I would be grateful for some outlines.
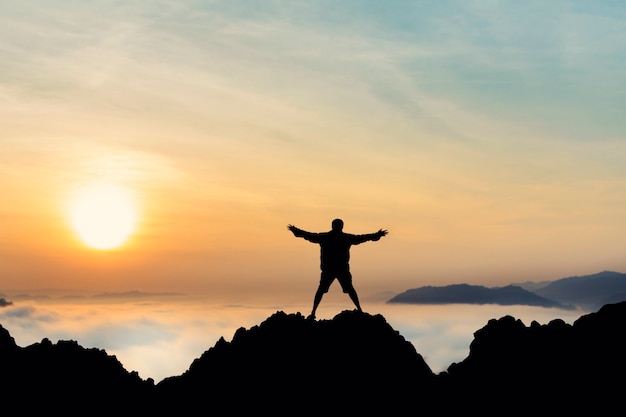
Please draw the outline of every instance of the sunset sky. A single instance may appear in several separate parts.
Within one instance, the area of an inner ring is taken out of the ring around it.
[[[333,218],[343,218],[346,232],[368,233],[387,228],[389,236],[352,248],[352,269],[358,291],[371,294],[462,282],[493,286],[528,280],[541,281],[608,270],[626,272],[626,34],[626,3],[615,1],[105,1],[2,1],[0,9],[0,290],[69,289],[89,292],[148,291],[210,294],[234,302],[260,296],[277,304],[295,294],[312,295],[319,276],[319,247],[290,234],[288,223],[310,231],[327,231]],[[87,246],[75,213],[96,184],[115,190],[110,201],[97,199],[82,213],[90,223],[90,210],[104,216],[128,208],[130,218],[114,218],[107,231],[129,222],[129,238],[110,250]]]

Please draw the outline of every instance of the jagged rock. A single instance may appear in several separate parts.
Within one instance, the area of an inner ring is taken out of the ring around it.
[[[24,403],[20,405],[19,410],[27,413],[59,411],[66,415],[84,415],[88,407],[102,413],[117,412],[121,410],[138,411],[142,409],[144,401],[148,399],[154,384],[153,380],[143,381],[136,372],[127,372],[116,358],[99,349],[93,348],[87,349],[82,347],[75,341],[60,341],[54,345],[47,337],[41,341],[23,348],[16,346],[13,338],[7,339],[8,332],[0,326],[0,368],[3,381],[2,398],[23,399]]]
[[[99,349],[87,349],[70,340],[53,344],[47,339],[24,348],[17,346],[8,332],[0,325],[0,367],[3,384],[3,399],[28,398],[18,409],[28,413],[58,411],[65,415],[83,415],[92,411],[100,413],[159,415],[271,413],[275,415],[328,414],[473,414],[488,415],[559,414],[584,414],[603,415],[622,408],[623,379],[626,368],[624,330],[626,323],[626,302],[604,305],[598,312],[582,316],[571,325],[558,318],[543,326],[534,321],[528,326],[511,316],[491,320],[475,333],[467,359],[450,365],[446,372],[435,375],[410,343],[389,325],[381,315],[344,311],[331,320],[309,321],[299,313],[291,314],[278,311],[256,327],[237,329],[230,343],[223,338],[197,358],[183,374],[167,378],[155,385],[151,379],[143,382],[135,372],[127,372],[116,358]]]
[[[0,360],[5,357],[5,352],[9,353],[14,351],[18,349],[14,339],[7,330],[0,325],[0,350],[3,354],[0,356]]]
[[[344,311],[330,320],[315,321],[306,319],[300,313],[289,314],[279,311],[258,326],[238,330],[230,343],[223,339],[193,362],[189,370],[181,376],[168,378],[158,384],[159,398],[178,398],[192,410],[202,399],[202,393],[210,393],[218,402],[224,399],[228,402],[240,393],[245,393],[246,401],[238,404],[238,411],[254,411],[259,405],[271,403],[273,412],[293,410],[293,403],[305,403],[308,410],[343,410],[347,412],[366,409],[395,410],[412,402],[416,392],[430,388],[435,376],[414,347],[389,325],[381,315],[371,315],[354,311]],[[178,408],[168,403],[162,407]]]
[[[557,318],[544,326],[534,322],[529,327],[509,316],[490,320],[486,326],[474,333],[475,338],[470,345],[470,353],[464,361],[452,364],[443,377],[447,393],[468,402],[484,397],[488,394],[503,403],[516,403],[516,412],[530,412],[537,409],[559,413],[570,412],[578,414],[584,410],[594,410],[594,414],[601,410],[609,411],[620,405],[623,385],[619,380],[626,370],[624,328],[626,324],[626,301],[618,304],[604,306],[597,312],[583,316],[570,325]]]

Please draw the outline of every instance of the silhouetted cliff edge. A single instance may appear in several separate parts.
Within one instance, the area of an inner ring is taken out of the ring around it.
[[[300,314],[289,314],[279,311],[260,324],[249,329],[239,328],[230,343],[222,339],[192,363],[188,371],[181,376],[168,378],[157,385],[158,397],[170,406],[172,397],[186,404],[196,404],[210,394],[218,398],[240,397],[232,411],[254,411],[258,407],[272,412],[300,414],[295,410],[325,413],[329,411],[350,413],[383,406],[392,410],[421,389],[432,386],[435,376],[411,343],[407,341],[384,320],[383,316],[345,310],[330,320],[310,321]]]
[[[54,344],[47,338],[38,343],[23,347],[17,346],[7,330],[0,326],[0,370],[1,386],[0,407],[9,414],[32,415],[36,413],[53,411],[62,415],[98,415],[108,413],[119,413],[121,407],[132,410],[149,401],[154,390],[154,384],[152,380],[143,381],[136,372],[128,372],[115,357],[107,354],[104,350],[93,348],[83,348],[75,341],[60,341]]]
[[[155,385],[151,379],[141,380],[136,373],[125,371],[116,358],[99,349],[84,349],[71,340],[53,344],[47,339],[27,347],[18,347],[7,331],[0,326],[0,363],[4,408],[12,404],[15,411],[36,412],[57,411],[66,415],[85,415],[93,412],[123,414],[135,413],[159,415],[271,413],[277,415],[384,413],[422,414],[436,412],[446,415],[461,413],[494,415],[592,412],[596,415],[621,408],[626,366],[624,332],[626,328],[626,302],[604,305],[599,311],[582,316],[571,325],[558,318],[543,326],[533,322],[528,326],[510,315],[491,320],[474,334],[468,357],[461,362],[451,364],[446,373],[434,374],[414,347],[387,323],[383,316],[345,310],[330,320],[308,321],[300,313],[290,314],[279,311],[251,329],[239,328],[230,342],[221,339],[194,361],[183,375],[169,377]],[[18,397],[26,400],[16,403]]]

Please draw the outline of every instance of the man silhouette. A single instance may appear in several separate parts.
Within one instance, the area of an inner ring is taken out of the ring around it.
[[[349,269],[350,247],[369,241],[377,241],[389,232],[380,228],[376,233],[356,235],[343,232],[343,221],[339,219],[333,219],[331,231],[316,233],[305,231],[289,224],[288,229],[296,236],[320,245],[320,259],[321,275],[318,288],[315,294],[312,311],[308,318],[315,319],[316,310],[324,294],[328,292],[331,284],[337,279],[342,287],[342,291],[350,296],[358,311],[362,311],[358,297],[352,282],[352,276]]]

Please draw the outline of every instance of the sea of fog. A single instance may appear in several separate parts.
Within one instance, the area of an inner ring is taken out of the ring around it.
[[[27,299],[13,301],[12,305],[0,308],[0,324],[8,330],[19,346],[26,346],[46,338],[55,343],[59,340],[76,340],[82,347],[104,349],[109,355],[115,355],[128,371],[137,371],[143,379],[153,378],[156,383],[169,376],[179,375],[188,369],[192,361],[214,345],[222,337],[229,341],[239,327],[249,328],[259,324],[277,311],[307,315],[311,307],[309,302],[288,305],[256,304],[226,304],[182,297],[167,297],[124,299]],[[461,361],[467,357],[474,332],[485,326],[490,319],[509,315],[521,320],[527,327],[533,320],[543,325],[558,318],[570,324],[588,312],[524,306],[473,305],[456,304],[450,305],[420,305],[390,304],[380,301],[362,301],[363,308],[367,313],[383,315],[389,324],[414,346],[435,373],[444,372],[451,363]],[[354,308],[343,293],[341,297],[328,297],[323,300],[317,312],[317,319],[331,319],[341,311]]]

